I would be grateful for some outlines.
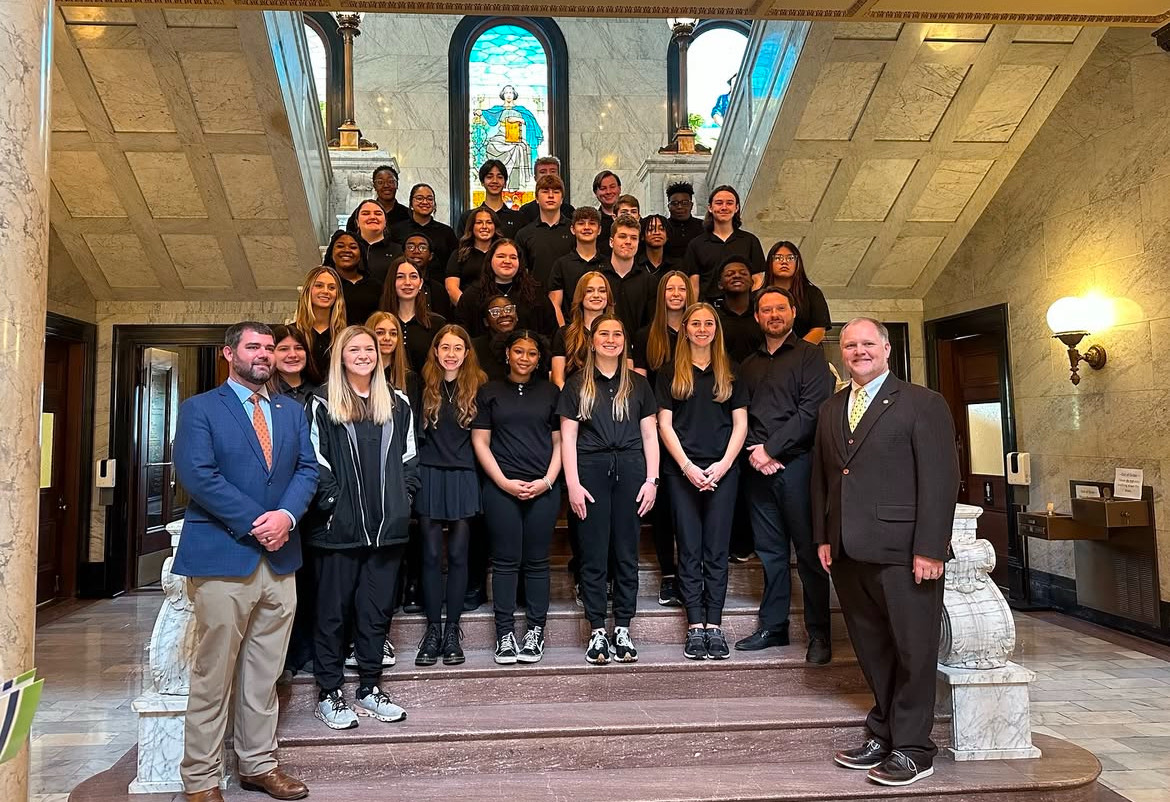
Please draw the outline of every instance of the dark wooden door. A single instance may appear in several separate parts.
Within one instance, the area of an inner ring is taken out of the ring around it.
[[[76,363],[72,353],[77,344],[54,338],[46,338],[41,425],[41,458],[36,602],[40,604],[64,596],[72,595],[75,578],[78,510],[78,497],[76,456],[72,452],[79,443],[77,436],[77,417],[72,414],[77,390],[71,381]]]
[[[1002,417],[1001,357],[1002,345],[997,335],[984,334],[939,342],[940,390],[950,406],[956,427],[956,445],[959,455],[961,483],[958,501],[982,507],[984,511],[978,522],[978,535],[992,543],[996,551],[997,565],[992,575],[997,584],[1006,587],[1008,580],[1009,541],[1007,488],[1004,472],[1004,429]]]

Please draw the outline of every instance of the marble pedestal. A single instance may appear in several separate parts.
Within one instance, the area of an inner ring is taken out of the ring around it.
[[[343,228],[350,214],[359,202],[374,196],[372,173],[379,165],[389,165],[398,170],[397,160],[384,150],[366,151],[346,151],[331,149],[329,155],[333,173],[333,179],[330,195],[330,207],[337,220],[337,228]],[[400,195],[399,202],[404,202]]]
[[[656,154],[646,158],[636,175],[640,185],[636,190],[632,190],[641,201],[644,215],[666,207],[665,188],[671,184],[680,181],[691,182],[695,192],[692,214],[700,219],[705,215],[708,192],[707,175],[711,160],[711,154]]]
[[[952,716],[952,746],[947,749],[957,761],[978,760],[1036,758],[1041,757],[1041,751],[1031,743],[1029,686],[1035,675],[1031,670],[1009,661],[1004,667],[989,669],[964,669],[940,665],[938,671],[938,690],[936,710]]]

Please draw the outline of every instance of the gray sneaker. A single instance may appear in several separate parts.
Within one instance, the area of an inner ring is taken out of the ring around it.
[[[393,703],[388,695],[381,691],[378,686],[374,686],[370,693],[364,697],[357,699],[358,713],[363,716],[372,717],[380,721],[391,723],[404,720],[408,714],[403,708]]]
[[[345,700],[341,689],[336,689],[318,702],[313,715],[332,729],[341,730],[358,727],[357,717]]]

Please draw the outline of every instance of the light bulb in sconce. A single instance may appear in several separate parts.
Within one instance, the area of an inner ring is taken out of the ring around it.
[[[1070,381],[1075,385],[1080,384],[1079,363],[1084,362],[1094,369],[1099,371],[1106,363],[1107,356],[1105,349],[1098,345],[1092,345],[1082,355],[1077,347],[1085,336],[1105,329],[1112,325],[1112,306],[1109,299],[1096,295],[1077,297],[1063,297],[1054,302],[1047,311],[1047,323],[1054,336],[1066,346],[1070,365]]]

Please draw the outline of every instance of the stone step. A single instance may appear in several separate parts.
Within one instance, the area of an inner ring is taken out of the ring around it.
[[[727,594],[760,596],[764,588],[763,566],[757,559],[746,563],[729,565]],[[562,558],[558,566],[555,556],[550,562],[550,599],[572,599],[573,580],[567,569],[567,558]],[[654,557],[643,555],[639,562],[639,596],[656,596],[659,592],[662,574]],[[791,571],[794,594],[800,594],[800,579],[794,566]],[[490,596],[492,571],[489,566],[485,587]]]
[[[867,689],[848,641],[836,641],[833,661],[824,667],[806,664],[804,644],[752,652],[733,652],[730,659],[697,661],[684,658],[678,644],[649,644],[639,646],[639,662],[633,665],[590,666],[584,660],[582,647],[553,647],[546,649],[543,659],[537,664],[495,665],[491,650],[469,650],[464,665],[420,668],[413,664],[414,650],[400,650],[399,664],[383,672],[380,687],[405,708],[493,703],[501,699],[571,703],[669,699],[714,699],[749,696],[764,688],[772,696],[866,693]],[[298,674],[290,684],[279,689],[283,709],[310,709],[318,693],[311,674]],[[346,693],[350,699],[356,691],[356,672],[347,672]]]
[[[660,606],[657,602],[657,586],[653,596],[639,596],[637,606],[637,613],[631,623],[631,633],[637,643],[661,643],[681,645],[685,637],[686,619],[685,611],[680,608]],[[570,599],[553,599],[550,604],[546,627],[546,641],[549,646],[579,646],[583,651],[590,629],[582,610]],[[730,642],[750,635],[758,626],[758,596],[728,596],[725,604],[722,628]],[[463,644],[465,649],[487,649],[495,647],[494,613],[489,602],[476,610],[462,614],[460,624],[464,635]],[[393,617],[390,634],[393,642],[405,658],[408,653],[413,660],[413,652],[425,631],[426,621],[424,614],[398,613]],[[803,646],[808,639],[800,612],[802,601],[799,593],[794,593],[790,630],[792,642]],[[833,633],[843,636],[846,630],[836,600],[831,599]],[[517,632],[522,635],[525,628],[522,611],[516,614]]]
[[[307,780],[330,780],[361,776],[425,777],[457,780],[468,773],[496,774],[522,766],[575,770],[649,768],[664,766],[751,764],[765,756],[772,762],[801,761],[852,745],[864,738],[864,720],[873,699],[865,693],[783,697],[767,695],[712,700],[672,699],[633,699],[581,703],[501,701],[495,704],[409,708],[407,719],[393,725],[362,717],[358,728],[335,732],[315,718],[308,707],[284,710],[278,730],[281,766]],[[939,721],[934,737],[946,740],[948,723]]]

